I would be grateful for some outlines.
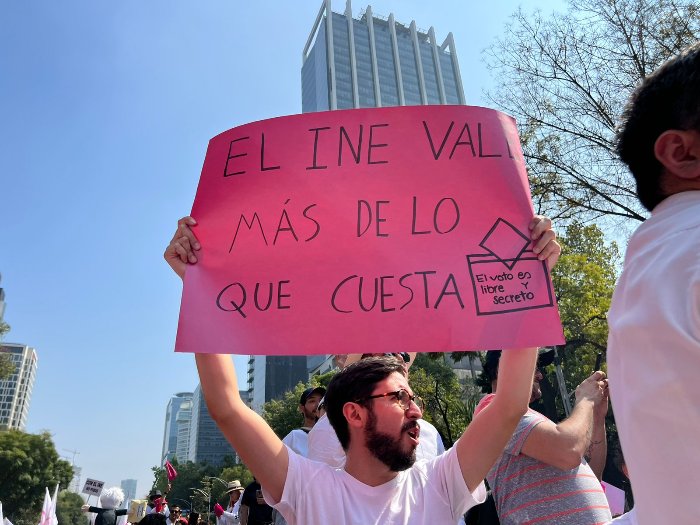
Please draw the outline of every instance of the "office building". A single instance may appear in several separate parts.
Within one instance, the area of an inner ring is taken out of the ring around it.
[[[188,454],[187,460],[197,463],[207,463],[220,466],[226,456],[230,456],[236,463],[240,461],[235,451],[223,435],[209,413],[199,384],[194,392],[192,399]]]
[[[407,25],[397,22],[392,14],[385,18],[373,13],[370,6],[356,18],[352,17],[351,1],[347,0],[344,14],[331,12],[331,0],[324,0],[303,51],[302,74],[302,112],[308,112],[341,109],[433,104],[466,104],[453,36],[450,32],[443,42],[439,43],[432,27],[427,31],[418,29],[415,20]]]
[[[177,415],[182,405],[192,399],[193,394],[190,392],[181,392],[174,395],[169,401],[166,410],[163,444],[161,456],[161,466],[167,460],[172,460],[176,455],[179,434],[178,429]]]
[[[299,382],[306,383],[309,377],[307,360],[306,356],[259,356],[250,356],[248,364],[248,393],[251,405],[256,412],[260,413],[265,402],[281,397],[286,392],[294,389]]]
[[[6,306],[5,299],[5,294],[4,290],[0,285],[0,323],[2,323]],[[1,274],[0,277],[0,283],[2,279],[2,278]]]
[[[0,429],[11,429],[24,430],[27,422],[28,415],[32,392],[36,376],[38,361],[36,350],[26,345],[9,343],[1,343],[0,348],[0,354],[8,355],[14,367],[14,371],[10,377],[0,381]]]
[[[122,480],[120,486],[124,493],[124,501],[121,508],[129,508],[129,504],[131,500],[136,499],[137,480],[133,479],[125,479],[127,480]]]
[[[182,402],[176,416],[177,440],[175,449],[175,456],[179,462],[186,462],[189,451],[189,440],[192,409],[192,399],[187,399],[186,401]]]

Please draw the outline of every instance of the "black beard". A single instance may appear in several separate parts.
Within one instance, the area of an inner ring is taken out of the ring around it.
[[[405,452],[401,450],[400,438],[396,439],[389,435],[376,431],[377,420],[372,410],[370,408],[365,438],[367,447],[372,454],[389,468],[392,472],[399,472],[408,469],[415,463],[416,457],[416,452],[414,447],[410,452]]]

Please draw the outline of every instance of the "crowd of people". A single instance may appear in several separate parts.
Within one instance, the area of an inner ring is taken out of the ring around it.
[[[619,154],[636,179],[638,198],[652,215],[632,236],[609,316],[608,376],[598,369],[577,387],[575,404],[569,418],[556,424],[527,406],[540,395],[537,348],[510,349],[488,355],[486,368],[494,391],[481,401],[470,424],[452,447],[445,451],[435,429],[422,418],[422,402],[414,394],[408,379],[409,355],[372,353],[342,367],[326,388],[306,390],[298,402],[304,424],[282,439],[241,400],[232,358],[223,354],[196,354],[195,359],[209,412],[257,480],[245,489],[236,515],[238,485],[228,507],[218,518],[225,524],[259,525],[286,521],[289,525],[352,524],[458,524],[469,510],[487,501],[487,480],[498,517],[503,524],[603,524],[613,520],[600,480],[606,454],[605,416],[608,410],[609,391],[635,497],[635,511],[615,520],[646,525],[696,523],[697,505],[695,497],[700,461],[695,444],[700,428],[700,386],[694,375],[700,368],[700,197],[700,44],[695,44],[648,76],[633,94],[623,116],[618,139]],[[164,256],[181,279],[201,248],[194,232],[197,221],[189,217],[182,218]],[[530,224],[534,252],[552,268],[561,253],[550,220],[536,215]]]

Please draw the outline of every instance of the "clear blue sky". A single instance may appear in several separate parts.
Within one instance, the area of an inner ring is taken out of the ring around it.
[[[300,74],[301,52],[320,6],[320,0],[255,2],[144,0],[5,2],[0,9],[0,194],[0,270],[8,304],[5,319],[13,328],[5,340],[35,346],[40,360],[27,431],[50,430],[59,453],[72,458],[68,450],[79,450],[76,460],[84,475],[117,486],[123,478],[137,478],[139,496],[151,487],[150,467],[159,463],[166,404],[173,392],[193,390],[198,382],[192,356],[173,353],[181,286],[161,257],[178,219],[190,210],[209,137],[245,122],[301,112]],[[407,23],[414,18],[419,28],[434,26],[440,41],[453,31],[468,103],[483,105],[482,91],[493,82],[482,61],[482,50],[494,41],[520,3],[528,12],[539,6],[544,12],[564,8],[564,0],[500,0],[496,2],[377,0],[371,3],[374,12]],[[246,359],[236,358],[241,379]],[[334,9],[342,12],[346,2],[334,0]],[[368,4],[354,2],[355,15]]]

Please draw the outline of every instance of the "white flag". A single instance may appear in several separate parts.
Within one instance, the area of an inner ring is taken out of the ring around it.
[[[2,509],[2,504],[0,501],[0,525],[4,524],[4,519]]]
[[[45,496],[42,508],[40,521],[38,525],[51,525],[50,521],[51,509],[51,498],[47,487],[46,489]]]
[[[51,525],[58,525],[58,521],[56,513],[58,493],[59,488],[59,484],[57,484],[55,490],[54,495],[52,499],[51,504],[50,521]]]

